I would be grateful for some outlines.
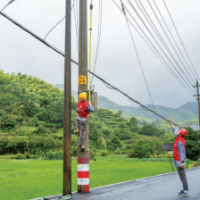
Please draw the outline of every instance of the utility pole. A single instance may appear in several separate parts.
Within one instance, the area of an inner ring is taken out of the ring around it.
[[[200,130],[200,100],[199,89],[200,85],[199,84],[197,79],[196,81],[196,85],[192,87],[197,88],[197,95],[193,95],[196,97],[197,97],[198,104],[199,116],[199,132]]]
[[[87,92],[88,90],[88,71],[87,73],[88,67],[88,39],[87,32],[88,34],[87,17],[87,0],[79,0],[79,61],[78,82],[78,91],[81,92],[79,91]],[[78,163],[77,191],[81,193],[85,193],[89,192],[89,124],[87,128],[86,126],[86,132],[84,140],[84,146],[86,147],[85,151],[81,151],[80,146],[78,148],[78,156],[77,165]]]
[[[64,125],[63,154],[63,195],[71,195],[72,190],[71,185],[71,133],[71,0],[66,0],[66,14],[65,35],[65,58],[64,79]]]

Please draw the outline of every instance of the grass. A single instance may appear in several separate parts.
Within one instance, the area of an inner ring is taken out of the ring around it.
[[[0,195],[1,199],[8,200],[22,200],[45,196],[58,194],[62,193],[62,169],[63,161],[59,160],[58,161],[38,160],[0,160]],[[171,172],[171,168],[169,162],[144,162],[140,161],[136,162],[132,161],[128,161],[126,157],[108,156],[110,157],[98,157],[96,161],[90,161],[90,188],[107,185],[115,183],[147,177],[164,173]],[[76,192],[77,184],[77,162],[75,158],[72,162],[72,190]]]

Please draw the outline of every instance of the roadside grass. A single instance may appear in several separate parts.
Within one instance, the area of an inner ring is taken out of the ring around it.
[[[9,200],[23,200],[52,195],[58,194],[62,194],[62,172],[63,160],[56,160],[52,161],[48,160],[5,160],[1,159],[0,162],[0,199]],[[156,175],[164,173],[171,172],[172,170],[169,162],[151,162],[139,161],[135,162],[126,160],[125,162],[126,157],[114,156],[109,156],[107,157],[98,157],[96,161],[90,161],[90,188],[92,188],[107,185],[125,181],[137,179]],[[72,191],[77,191],[77,162],[75,157],[72,161]]]

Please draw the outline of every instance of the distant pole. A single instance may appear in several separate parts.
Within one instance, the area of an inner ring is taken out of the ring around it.
[[[78,82],[78,91],[82,91],[87,92],[88,90],[88,71],[87,73],[88,67],[88,39],[87,35],[88,31],[87,22],[87,0],[79,0],[79,61]],[[77,179],[77,191],[81,193],[84,193],[89,192],[89,124],[87,128],[86,127],[86,132],[84,142],[84,146],[86,147],[85,151],[81,151],[80,147],[78,147],[78,158],[77,162],[78,166]]]
[[[197,96],[198,105],[199,115],[199,132],[200,130],[200,100],[199,89],[200,85],[199,84],[197,79],[196,81],[196,85],[192,87],[197,88],[197,95],[193,95],[196,96]]]
[[[65,58],[64,79],[64,135],[63,140],[64,144],[63,151],[63,195],[71,194],[72,190],[71,185],[71,0],[66,0],[66,13],[65,34]]]

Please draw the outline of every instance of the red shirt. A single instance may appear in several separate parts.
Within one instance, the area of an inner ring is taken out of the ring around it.
[[[88,111],[87,110],[87,106],[90,104],[86,101],[82,102],[83,101],[79,101],[77,104],[77,109],[78,117],[85,118],[89,119],[88,118],[88,116],[90,112]]]
[[[179,163],[181,161],[178,150],[178,143],[181,142],[184,144],[185,148],[186,151],[186,142],[184,138],[180,136],[177,136],[173,146],[174,150],[174,160],[178,161]]]

